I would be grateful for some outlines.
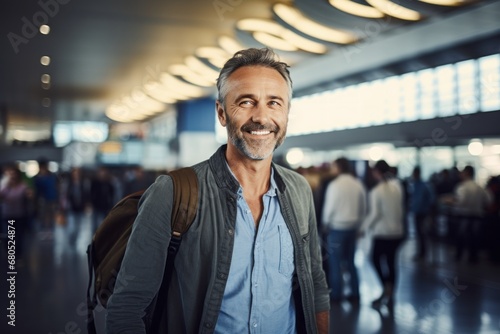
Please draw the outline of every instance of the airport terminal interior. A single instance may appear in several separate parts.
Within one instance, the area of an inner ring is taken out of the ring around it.
[[[214,110],[217,97],[216,80],[225,61],[240,49],[271,47],[290,68],[293,90],[286,141],[274,151],[273,162],[301,173],[310,184],[319,218],[325,188],[332,179],[332,162],[343,157],[368,194],[376,185],[372,172],[377,161],[386,161],[410,202],[415,167],[420,167],[421,178],[429,190],[429,207],[421,225],[407,206],[403,206],[405,237],[396,255],[397,280],[393,303],[372,304],[384,290],[372,262],[373,239],[368,235],[356,239],[355,264],[359,277],[359,298],[331,299],[330,333],[475,334],[500,333],[500,0],[259,0],[109,1],[29,0],[20,2],[8,1],[0,13],[2,36],[0,58],[0,161],[1,249],[0,290],[2,306],[0,333],[86,334],[87,314],[86,294],[89,281],[87,248],[98,226],[111,207],[127,194],[149,187],[160,174],[206,160],[227,140],[226,129],[219,124]],[[479,218],[466,226],[456,215],[457,190],[468,170],[473,170],[472,179],[488,199]],[[23,187],[22,200],[14,205],[6,199],[13,178]],[[328,271],[328,256],[323,225],[318,223],[324,267]],[[99,305],[95,311],[98,333],[105,333],[105,309]],[[55,186],[41,195],[40,174],[53,179]],[[426,255],[419,254],[422,239],[426,244]],[[9,214],[15,206],[20,217]],[[347,282],[351,279],[346,273],[341,278]],[[80,206],[74,206],[76,193]]]

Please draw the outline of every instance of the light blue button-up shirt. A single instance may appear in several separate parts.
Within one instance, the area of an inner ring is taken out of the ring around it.
[[[263,197],[264,211],[257,230],[251,212],[243,196],[243,190],[241,186],[238,192],[237,211],[234,246],[230,270],[215,331],[217,333],[231,334],[248,333],[295,333],[295,308],[292,293],[292,279],[294,271],[294,260],[292,239],[281,213],[277,195],[277,189],[272,172],[270,189]]]

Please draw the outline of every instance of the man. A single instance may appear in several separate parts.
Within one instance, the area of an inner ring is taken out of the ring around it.
[[[385,160],[378,160],[372,168],[372,174],[374,179],[377,183],[371,190],[368,197],[369,205],[369,213],[361,225],[359,235],[364,236],[368,231],[372,236],[373,240],[372,242],[371,259],[377,274],[383,286],[383,291],[380,297],[372,302],[372,307],[379,309],[384,305],[391,309],[393,308],[396,288],[398,270],[397,261],[397,255],[404,238],[403,209],[404,194],[400,181],[394,177],[390,167]]]
[[[328,280],[331,288],[330,297],[333,301],[340,301],[343,297],[344,288],[343,279],[343,271],[345,270],[349,275],[349,280],[350,294],[347,299],[354,303],[359,302],[359,283],[357,271],[354,262],[354,258],[356,247],[357,231],[360,224],[364,218],[366,210],[366,192],[363,185],[358,179],[351,175],[351,170],[349,162],[346,158],[339,158],[333,162],[333,173],[335,177],[329,184],[326,190],[324,202],[322,220],[324,225],[328,230],[327,240],[328,272]]]
[[[96,172],[95,176],[92,180],[90,186],[90,194],[92,209],[92,232],[95,232],[115,203],[114,196],[115,189],[112,182],[109,170],[105,166],[100,166]]]
[[[316,223],[311,190],[304,178],[291,171],[272,163],[272,153],[283,141],[285,137],[292,92],[292,84],[286,64],[276,60],[273,52],[268,49],[249,49],[238,52],[224,65],[217,82],[219,95],[216,104],[218,119],[228,132],[228,143],[220,148],[210,159],[194,166],[200,183],[198,212],[195,221],[185,236],[176,258],[167,301],[167,319],[164,323],[170,333],[327,333],[329,308],[328,290],[321,262]],[[108,302],[107,333],[145,333],[143,322],[144,311],[156,294],[161,283],[170,235],[170,217],[172,206],[172,180],[167,176],[160,176],[141,199],[139,210],[112,296]]]
[[[418,242],[417,253],[415,256],[415,260],[425,260],[427,252],[426,227],[426,220],[430,213],[434,199],[434,195],[430,188],[421,178],[421,168],[417,165],[412,172],[412,176],[408,184],[409,200],[409,211],[413,217],[414,224]]]
[[[38,161],[39,172],[35,175],[34,180],[36,200],[38,220],[41,228],[40,235],[40,239],[49,239],[53,238],[53,233],[56,217],[56,213],[58,209],[59,193],[59,180],[55,173],[51,172],[49,169],[49,162],[44,158],[40,158]]]
[[[456,260],[459,261],[462,257],[464,248],[468,248],[469,252],[469,262],[475,263],[478,259],[478,241],[486,208],[490,204],[492,199],[487,191],[481,187],[474,181],[475,173],[474,167],[467,165],[461,173],[462,181],[456,188],[454,201],[455,213],[459,222],[457,234],[456,251]]]

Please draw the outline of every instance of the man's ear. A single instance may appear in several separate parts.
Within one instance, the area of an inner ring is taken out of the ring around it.
[[[216,100],[216,110],[218,119],[220,123],[223,127],[225,127],[227,123],[226,120],[226,116],[223,105],[222,104],[219,100]]]

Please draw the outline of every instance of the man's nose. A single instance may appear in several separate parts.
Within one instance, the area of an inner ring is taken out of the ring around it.
[[[269,118],[270,112],[268,108],[264,105],[260,103],[255,106],[255,107],[252,114],[252,121],[256,123],[263,124],[265,124],[269,122]]]

